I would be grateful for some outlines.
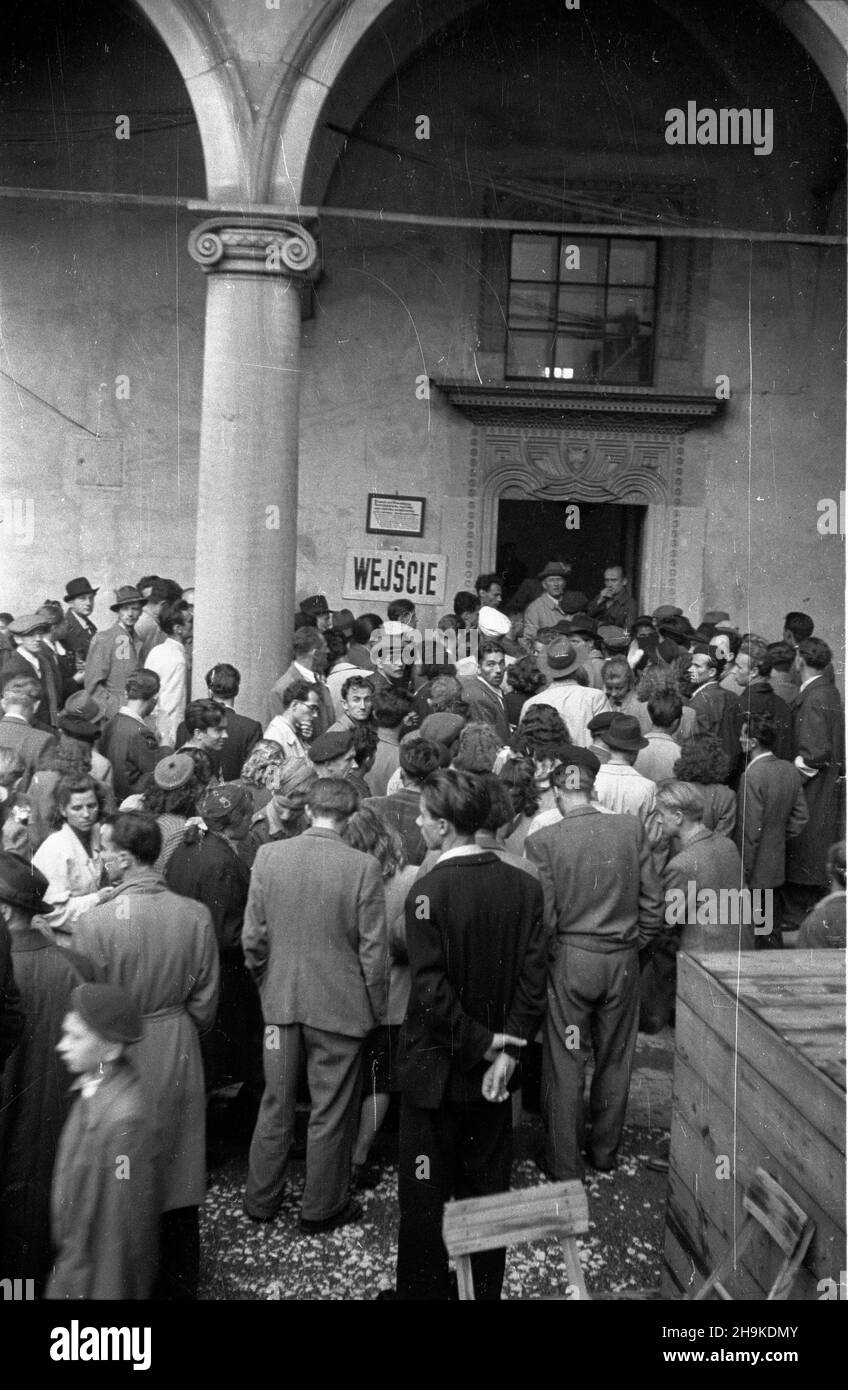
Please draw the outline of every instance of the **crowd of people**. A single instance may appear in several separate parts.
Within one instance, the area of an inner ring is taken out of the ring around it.
[[[621,566],[610,564],[595,598],[569,587],[570,563],[553,558],[533,581],[508,570],[484,575],[424,634],[412,601],[395,600],[385,614],[332,611],[322,594],[305,599],[294,619],[291,664],[269,690],[265,710],[238,711],[240,671],[223,659],[205,674],[206,698],[191,700],[193,591],[155,574],[115,589],[112,626],[98,631],[91,620],[96,591],[83,576],[28,615],[0,614],[0,1277],[32,1279],[39,1295],[55,1299],[197,1297],[209,1098],[227,1096],[231,1126],[249,1144],[244,1213],[258,1223],[279,1218],[300,1105],[309,1104],[300,1231],[315,1237],[361,1218],[360,1192],[375,1182],[371,1148],[396,1096],[399,1100],[397,1285],[382,1296],[408,1300],[457,1296],[440,1232],[443,1202],[509,1188],[513,1091],[536,1096],[546,1135],[536,1162],[556,1182],[616,1168],[638,1029],[658,1031],[674,1019],[678,951],[845,948],[844,718],[829,648],[806,613],[790,612],[765,635],[741,631],[727,611],[704,612],[697,627],[672,603],[640,615]],[[503,1250],[473,1256],[476,1297],[498,1299],[504,1272]],[[724,903],[735,893],[736,911],[704,911],[705,893]],[[760,915],[737,910],[759,895]]]

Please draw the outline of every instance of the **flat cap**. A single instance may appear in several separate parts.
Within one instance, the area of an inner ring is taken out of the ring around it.
[[[614,716],[613,711],[605,711],[598,714],[588,721],[586,726],[589,731],[594,734],[600,733],[608,728]]]
[[[511,628],[511,622],[509,618],[497,609],[484,604],[480,609],[478,615],[478,632],[483,633],[488,636],[499,637],[507,636]]]
[[[301,602],[300,607],[302,612],[312,615],[327,614],[330,612],[326,597],[322,594],[318,594],[306,598]]]
[[[48,631],[51,625],[51,619],[44,612],[20,616],[9,625],[9,630],[13,635],[22,636],[30,635],[40,630]]]
[[[48,890],[48,879],[24,858],[13,853],[3,852],[0,856],[0,902],[20,908],[33,914],[48,914],[52,908],[44,900],[44,895]]]
[[[613,651],[624,651],[629,645],[624,629],[615,625],[603,625],[598,628],[598,636],[608,650]]]
[[[595,776],[600,769],[601,762],[597,755],[589,749],[577,746],[560,746],[558,753],[560,766],[574,766],[586,768]]]
[[[144,1029],[142,1015],[136,1001],[123,989],[113,984],[85,983],[76,987],[70,994],[69,1008],[80,1016],[88,1027],[103,1040],[111,1042],[134,1043],[142,1038]]]
[[[319,765],[333,760],[346,754],[353,747],[353,735],[351,731],[343,730],[342,731],[326,732],[318,737],[309,747],[308,755],[313,764]]]
[[[655,622],[670,618],[683,617],[683,609],[672,605],[661,605],[653,611],[652,617]]]

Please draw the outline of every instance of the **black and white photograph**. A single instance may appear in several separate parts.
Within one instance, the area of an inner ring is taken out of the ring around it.
[[[845,854],[846,207],[848,0],[5,0],[0,20],[0,1299],[44,1319],[38,1355],[58,1375],[91,1360],[164,1373],[166,1342],[213,1303],[502,1302],[639,1303],[592,1319],[592,1338],[642,1326],[646,1375],[675,1362],[806,1363],[797,1311],[723,1306],[846,1299]]]

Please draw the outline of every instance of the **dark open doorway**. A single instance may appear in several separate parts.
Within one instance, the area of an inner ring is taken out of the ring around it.
[[[608,564],[621,563],[630,581],[630,590],[638,601],[643,527],[645,510],[644,506],[595,503],[580,504],[555,501],[502,499],[499,503],[497,539],[497,569],[509,572],[508,558],[511,552],[513,569],[506,587],[514,591],[524,576],[535,576],[548,560],[560,559],[572,562],[573,570],[568,583],[569,589],[581,590],[591,599],[603,588],[603,571]],[[566,529],[567,507],[579,506],[579,529]]]

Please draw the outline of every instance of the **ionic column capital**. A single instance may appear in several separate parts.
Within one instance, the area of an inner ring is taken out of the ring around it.
[[[320,253],[318,244],[312,233],[299,222],[267,215],[257,218],[221,215],[201,223],[190,232],[188,240],[189,255],[208,273],[265,275],[298,279],[314,279],[320,268]]]

